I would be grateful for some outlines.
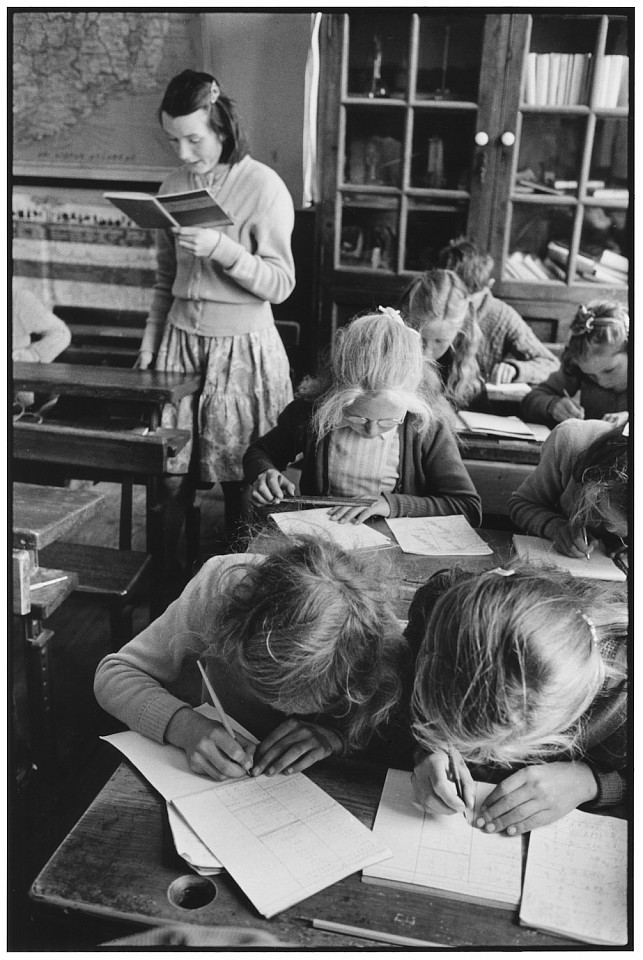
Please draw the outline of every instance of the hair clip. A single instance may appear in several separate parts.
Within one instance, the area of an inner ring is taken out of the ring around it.
[[[209,101],[211,105],[214,105],[217,101],[220,95],[220,89],[218,85],[216,80],[213,80],[210,87],[210,96]]]
[[[595,625],[592,619],[582,611],[578,610],[578,612],[581,617],[586,623],[589,628],[591,636],[591,639],[593,646],[598,647],[598,637]]]
[[[378,309],[380,313],[394,320],[403,325],[405,325],[404,320],[399,310],[396,309],[389,306],[384,307],[379,304]]]
[[[492,568],[489,572],[499,576],[506,577],[514,576],[516,571],[511,569],[507,570],[502,568]]]

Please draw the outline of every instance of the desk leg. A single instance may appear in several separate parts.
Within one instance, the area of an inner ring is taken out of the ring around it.
[[[167,545],[165,509],[162,502],[159,477],[152,477],[147,480],[146,491],[146,548],[151,557],[150,572],[150,617],[153,621],[165,610],[169,601],[167,580]]]
[[[132,538],[132,519],[133,497],[133,482],[131,477],[125,475],[121,482],[121,493],[119,527],[119,550],[131,550]]]
[[[53,710],[51,668],[51,645],[54,634],[51,630],[42,627],[41,621],[26,614],[22,619],[24,633],[26,681],[31,749],[39,775],[46,784],[51,782],[56,760],[56,742]]]

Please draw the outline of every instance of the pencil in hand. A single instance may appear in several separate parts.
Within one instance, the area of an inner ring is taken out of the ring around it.
[[[456,764],[454,754],[452,750],[449,750],[449,769],[450,775],[454,783],[458,798],[463,802],[465,808],[463,812],[463,815],[467,823],[469,823],[469,818],[461,779],[458,768]]]
[[[201,662],[197,660],[197,665],[213,705],[217,711],[218,717],[226,732],[234,741],[238,743],[238,738],[220,701],[205,671]],[[248,759],[244,765],[247,772],[252,766],[252,760]]]

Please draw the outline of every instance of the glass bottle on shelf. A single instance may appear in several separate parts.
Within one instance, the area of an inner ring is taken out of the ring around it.
[[[370,86],[368,92],[369,99],[378,98],[384,98],[388,96],[388,87],[384,82],[381,75],[382,65],[382,47],[381,38],[376,34],[373,39],[374,48],[374,52],[372,60],[372,69]]]

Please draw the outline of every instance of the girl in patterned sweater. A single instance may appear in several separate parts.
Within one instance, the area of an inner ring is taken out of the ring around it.
[[[276,503],[296,489],[282,471],[302,453],[301,493],[367,499],[370,503],[334,507],[329,514],[335,521],[361,523],[370,517],[431,516],[463,513],[474,526],[480,523],[480,501],[462,461],[435,376],[423,354],[419,336],[391,308],[380,308],[384,312],[360,317],[337,332],[326,372],[301,386],[298,398],[283,411],[275,428],[251,444],[244,458],[245,475],[252,488],[252,502],[260,506]]]

